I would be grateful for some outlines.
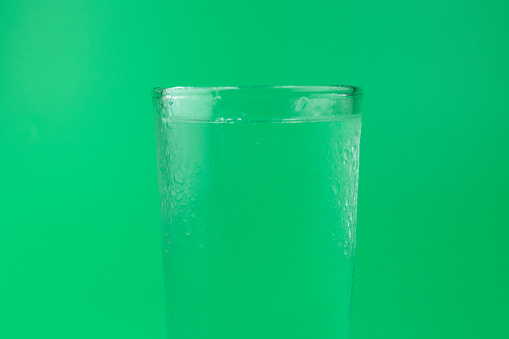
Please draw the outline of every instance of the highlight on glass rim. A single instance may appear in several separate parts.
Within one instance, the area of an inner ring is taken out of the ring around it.
[[[152,91],[155,116],[162,225],[162,242],[168,339],[236,338],[346,339],[351,337],[351,312],[353,271],[354,267],[362,93],[361,88],[349,86],[283,86],[279,87],[193,87],[157,88]]]

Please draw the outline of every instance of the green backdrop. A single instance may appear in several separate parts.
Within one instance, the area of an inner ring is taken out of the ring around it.
[[[371,1],[182,1],[67,1],[5,0],[0,2],[0,338],[165,338],[154,123],[149,91],[156,86],[361,84],[365,89],[360,174],[356,277],[354,295],[354,338],[509,338],[509,218],[506,212],[509,201],[509,25],[507,21],[509,6],[506,1]]]

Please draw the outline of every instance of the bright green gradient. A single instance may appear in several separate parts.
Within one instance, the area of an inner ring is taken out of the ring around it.
[[[160,221],[154,125],[149,91],[156,86],[201,86],[354,84],[365,87],[361,156],[355,278],[353,298],[353,339],[391,338],[509,338],[509,256],[507,246],[509,235],[509,156],[509,62],[509,3],[501,0],[337,1],[191,1],[0,0],[0,193],[0,338],[97,339],[166,338],[160,247]]]

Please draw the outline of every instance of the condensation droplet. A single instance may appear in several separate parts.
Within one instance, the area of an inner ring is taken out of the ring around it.
[[[297,113],[298,112],[302,111],[305,107],[308,101],[308,98],[306,97],[300,97],[295,103],[294,109]]]

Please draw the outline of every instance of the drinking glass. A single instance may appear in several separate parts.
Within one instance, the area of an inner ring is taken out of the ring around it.
[[[168,338],[173,339],[285,339],[350,339],[352,286],[354,265],[362,91],[356,86],[284,86],[280,87],[191,87],[157,88],[152,91],[155,115],[162,225],[162,241]]]

